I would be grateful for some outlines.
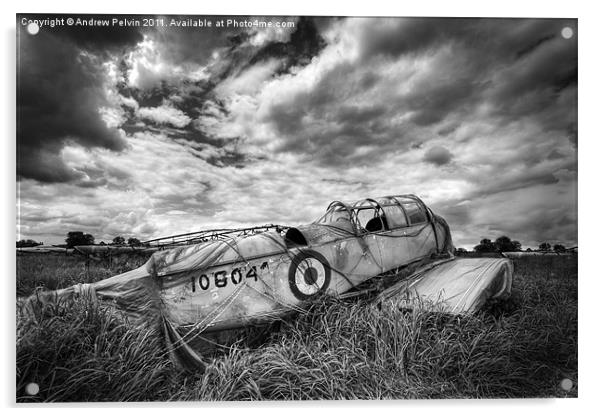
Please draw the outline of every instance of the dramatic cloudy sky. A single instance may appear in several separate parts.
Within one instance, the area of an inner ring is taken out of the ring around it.
[[[19,198],[17,238],[31,238],[49,243],[61,243],[68,231],[80,230],[106,241],[118,235],[143,239],[216,227],[278,223],[295,225],[316,219],[333,199],[352,200],[389,194],[416,193],[450,222],[456,246],[472,247],[481,239],[507,235],[531,247],[544,241],[577,244],[577,24],[575,20],[517,19],[353,18],[286,18],[259,18],[259,20],[292,21],[294,28],[104,28],[43,27],[37,35],[30,35],[18,21],[17,173]],[[215,22],[221,17],[205,17]]]

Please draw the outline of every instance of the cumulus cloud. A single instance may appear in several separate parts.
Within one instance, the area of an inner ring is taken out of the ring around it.
[[[156,87],[160,87],[162,83],[176,84],[180,84],[184,81],[190,81],[195,82],[207,80],[210,75],[206,67],[193,62],[180,62],[176,64],[166,59],[167,52],[152,38],[147,34],[143,41],[137,44],[135,49],[132,50],[125,56],[124,61],[128,68],[126,72],[128,86],[143,90],[148,90]]]
[[[191,119],[182,111],[176,108],[168,102],[164,102],[161,106],[149,108],[150,107],[142,107],[137,110],[137,114],[140,118],[148,120],[160,125],[165,124],[180,128],[184,127],[190,123]]]
[[[255,65],[234,76],[231,76],[224,80],[216,87],[215,92],[220,96],[227,97],[237,94],[248,95],[253,94],[262,89],[264,83],[272,77],[280,65],[279,60],[273,59],[266,62]]]
[[[76,178],[76,174],[65,167],[57,155],[66,139],[79,142],[88,147],[97,147],[120,151],[127,146],[125,141],[117,129],[108,127],[101,115],[99,108],[109,105],[104,83],[104,73],[95,55],[82,53],[73,42],[55,35],[47,31],[43,31],[34,37],[20,31],[19,69],[17,101],[17,172],[19,176],[31,178],[45,182],[65,181]]]
[[[290,28],[281,26],[275,26],[265,29],[257,29],[250,33],[250,37],[248,41],[251,45],[256,46],[264,46],[267,44],[275,42],[284,43],[288,42],[290,38],[292,32]],[[296,19],[290,19],[293,23]]]

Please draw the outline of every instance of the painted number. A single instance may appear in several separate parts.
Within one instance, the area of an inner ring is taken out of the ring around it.
[[[211,279],[206,273],[192,278],[192,291],[195,292],[198,286],[201,290],[205,291],[209,289],[212,281],[215,288],[222,288],[227,286],[230,281],[232,285],[237,285],[243,282],[243,275],[245,279],[253,279],[253,281],[257,281],[260,273],[261,274],[269,270],[269,265],[267,261],[258,266],[254,265],[247,269],[239,268],[235,268],[230,271],[221,270],[211,273],[212,277]]]
[[[236,268],[232,270],[231,275],[230,273],[232,283],[235,284],[235,285],[240,283],[242,279],[242,272],[237,268]]]
[[[199,285],[202,290],[206,290],[209,288],[210,282],[208,276],[204,274],[202,274],[199,279]]]
[[[217,287],[224,287],[228,284],[227,283],[226,271],[219,271],[214,273],[214,279],[216,288]]]
[[[249,270],[246,275],[246,278],[253,278],[256,282],[257,280],[257,271],[256,266],[252,266]]]

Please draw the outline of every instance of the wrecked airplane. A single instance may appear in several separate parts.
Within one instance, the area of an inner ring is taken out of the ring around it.
[[[404,268],[407,272],[402,282],[397,282],[401,274],[391,273],[390,284],[379,300],[395,301],[405,308],[414,300],[443,304],[443,311],[454,313],[471,313],[487,299],[509,295],[512,277],[512,262],[506,259],[454,259],[450,230],[446,222],[414,195],[401,195],[361,200],[354,203],[332,202],[323,216],[310,224],[296,227],[269,226],[188,234],[150,241],[147,245],[157,250],[143,267],[94,283],[78,285],[51,293],[39,293],[29,298],[24,311],[42,303],[84,295],[116,307],[134,321],[161,320],[166,339],[177,355],[186,357],[187,362],[203,362],[188,344],[191,339],[201,334],[272,322],[292,312],[302,310],[304,304],[324,295],[348,297],[376,276],[388,271]]]

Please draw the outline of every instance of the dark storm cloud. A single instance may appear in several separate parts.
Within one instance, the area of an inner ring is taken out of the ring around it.
[[[272,17],[228,16],[202,16],[202,19],[213,22],[211,27],[196,28],[178,27],[158,27],[145,31],[145,35],[155,43],[155,49],[165,63],[175,66],[193,64],[199,66],[211,65],[211,76],[209,80],[196,83],[196,86],[205,90],[210,89],[226,78],[265,60],[282,57],[283,63],[279,70],[280,74],[294,65],[304,65],[323,48],[325,44],[317,29],[319,18]],[[257,19],[265,22],[286,21],[296,23],[293,28],[283,29],[285,39],[268,39],[256,44],[253,39],[261,29],[227,26],[217,27],[215,22],[228,20],[251,21]],[[185,21],[193,16],[178,16],[170,15],[157,17],[168,22],[173,19]],[[174,86],[169,83],[177,80],[164,80],[155,87]],[[176,82],[176,87],[181,87],[181,82]],[[214,59],[218,53],[219,59]]]
[[[475,57],[481,55],[480,63],[495,63],[499,60],[511,60],[519,58],[532,52],[544,43],[558,36],[566,20],[557,19],[451,18],[397,18],[385,19],[384,24],[364,26],[360,52],[364,58],[380,55],[396,58],[402,55],[422,52],[431,49],[435,49],[443,44],[454,44],[458,46],[467,46],[476,51]]]
[[[194,122],[173,133],[161,123],[147,117],[141,122],[141,112],[148,113],[148,108],[155,108],[167,103],[193,120],[208,115],[207,103],[211,103],[211,112],[216,110],[227,116],[229,111],[214,91],[228,79],[235,78],[245,71],[267,62],[278,61],[273,77],[283,74],[292,68],[305,65],[323,49],[325,42],[319,33],[318,26],[326,26],[328,19],[287,17],[283,18],[265,17],[263,21],[284,20],[296,22],[295,28],[285,29],[279,37],[255,40],[262,30],[238,28],[206,28],[194,30],[183,28],[158,29],[144,33],[153,43],[153,49],[161,58],[161,64],[178,68],[196,68],[203,67],[207,70],[208,78],[195,81],[186,78],[186,74],[174,78],[171,73],[146,75],[134,85],[128,85],[128,78],[136,67],[136,62],[123,62],[121,70],[127,82],[118,85],[119,94],[127,98],[133,98],[141,108],[135,109],[123,106],[127,119],[123,126],[124,130],[129,133],[157,128],[170,137],[181,137],[198,143],[221,147],[231,146],[241,139],[235,136],[215,138],[198,128],[198,123]],[[227,149],[206,159],[208,163],[218,166],[232,166],[240,167],[246,162],[257,158],[250,158],[235,150]],[[207,15],[206,20],[217,21],[225,17]],[[250,17],[238,17],[239,20],[246,20]],[[164,16],[168,20],[174,16]],[[220,58],[215,60],[216,53]]]
[[[179,64],[188,62],[204,65],[208,63],[214,51],[221,48],[234,48],[248,37],[247,30],[243,28],[227,27],[218,27],[214,25],[210,27],[197,28],[191,27],[157,27],[146,32],[149,37],[157,41],[161,53],[165,60],[169,62]],[[172,20],[185,21],[195,16],[183,15],[167,15],[165,16],[152,16],[156,18],[163,19],[167,22]],[[214,22],[226,18],[223,16],[198,16],[205,20]]]
[[[496,237],[503,233],[512,236],[513,239],[517,239],[531,246],[536,246],[545,241],[554,243],[559,242],[570,245],[577,245],[577,238],[575,231],[577,227],[577,221],[576,217],[566,215],[567,209],[563,206],[555,206],[551,200],[552,206],[545,208],[541,208],[523,212],[519,215],[510,216],[496,219],[492,216],[486,224],[476,224],[484,229],[497,230]]]
[[[497,98],[505,101],[509,98],[523,95],[529,91],[551,88],[557,92],[576,82],[577,56],[576,48],[572,47],[573,42],[562,38],[558,35],[551,40],[524,56],[519,57],[506,68],[500,68],[501,78],[502,83],[497,91]]]
[[[353,92],[363,92],[357,85],[365,83],[366,78],[370,78],[370,74],[361,75],[359,80],[355,78],[353,64],[340,64],[331,71],[327,72],[313,88],[297,92],[285,102],[273,104],[266,118],[285,139],[279,149],[284,152],[309,153],[310,157],[316,157],[325,164],[336,163],[348,163],[352,161],[347,158],[358,146],[377,143],[381,148],[397,140],[390,137],[394,135],[399,138],[397,130],[390,122],[390,116],[399,110],[393,106],[368,102],[364,104],[346,104],[346,94],[352,96]],[[377,140],[384,135],[386,140]]]
[[[454,229],[463,228],[471,222],[472,218],[471,213],[473,209],[469,204],[460,204],[461,201],[451,201],[451,203],[448,202],[433,206],[432,209],[444,218],[449,224],[453,224]]]
[[[362,123],[371,121],[387,113],[387,108],[383,105],[371,106],[343,105],[341,107],[335,115],[337,122],[346,124],[353,121],[353,122]]]
[[[402,133],[448,121],[459,120],[438,130],[442,135],[451,134],[463,119],[474,113],[477,108],[486,104],[490,115],[498,118],[495,122],[500,125],[523,118],[531,118],[545,129],[553,131],[565,130],[574,117],[572,96],[576,97],[574,88],[576,81],[576,39],[564,39],[559,34],[565,25],[575,26],[575,20],[541,19],[454,19],[420,18],[416,19],[389,19],[359,26],[359,57],[355,63],[344,59],[322,75],[311,89],[295,92],[287,101],[274,104],[267,116],[285,140],[279,150],[287,152],[308,152],[325,164],[349,162],[346,157],[332,159],[331,154],[347,155],[350,149],[362,145],[373,145],[386,149],[394,144],[398,149],[407,146],[410,135]],[[362,63],[374,62],[374,67],[400,59],[419,60],[435,56],[441,54],[421,76],[410,73],[408,81],[412,87],[407,91],[395,93],[397,86],[393,81],[365,69],[371,66]],[[365,104],[362,117],[347,117],[341,108],[347,101],[359,101],[374,88],[382,90],[381,98],[388,106],[375,106],[374,101]],[[391,119],[404,114],[408,116],[402,125],[393,125]],[[304,146],[308,141],[314,146]]]
[[[286,42],[272,42],[263,47],[258,51],[254,55],[249,61],[249,67],[260,61],[275,58],[285,58],[287,61],[280,71],[282,72],[294,65],[304,65],[308,64],[312,57],[316,56],[325,46],[325,42],[320,35],[317,27],[316,20],[327,20],[327,19],[300,17],[296,24],[295,30],[291,32],[290,39]]]
[[[428,77],[416,83],[412,91],[396,98],[394,105],[398,110],[412,113],[410,121],[419,126],[428,126],[438,123],[443,120],[449,115],[464,115],[472,109],[481,100],[480,93],[490,87],[490,80],[480,79],[476,68],[473,63],[464,61],[453,63],[444,64],[442,70],[434,73],[432,77]],[[453,75],[453,80],[449,77]]]
[[[434,146],[425,153],[424,160],[435,165],[440,166],[448,164],[452,160],[452,155],[450,151],[444,147],[440,146]]]
[[[45,31],[53,33],[52,35],[69,42],[84,50],[93,51],[104,53],[108,51],[118,51],[129,45],[133,45],[141,41],[143,38],[140,27],[112,25],[105,26],[93,25],[67,25],[63,24],[52,27],[42,27],[40,34]],[[92,21],[109,20],[116,16],[112,16],[92,14],[62,14],[58,15],[46,14],[19,14],[17,17],[17,26],[23,30],[22,23],[24,19],[28,21],[32,20],[43,21],[47,19],[61,19],[64,21],[69,18],[81,21],[84,23]],[[119,15],[118,19],[125,20],[139,19],[143,16],[137,15]]]
[[[80,48],[101,53],[112,52],[118,52],[143,40],[143,35],[140,27],[112,25],[113,26],[57,26],[53,29],[53,33],[59,37],[70,41]],[[80,19],[84,21],[107,19],[106,15],[101,15],[88,14],[84,15],[60,15],[66,18],[71,17],[75,19]],[[125,20],[140,19],[141,16],[129,15],[120,15],[118,19]]]
[[[103,75],[97,53],[109,53],[112,49],[136,42],[140,38],[135,31],[92,30],[88,31],[68,30],[64,28],[44,29],[34,36],[29,35],[23,27],[18,26],[18,56],[17,117],[17,177],[31,178],[44,182],[62,182],[77,179],[82,176],[66,167],[59,154],[67,139],[87,147],[100,147],[116,151],[124,150],[126,144],[117,131],[107,127],[98,110],[107,103]]]
[[[577,245],[577,224],[576,197],[565,199],[559,195],[567,192],[571,195],[574,191],[568,191],[554,183],[532,183],[503,190],[499,189],[499,193],[480,193],[468,194],[458,199],[452,199],[431,205],[433,210],[444,217],[454,232],[455,237],[461,236],[458,246],[473,247],[482,238],[494,239],[501,236],[506,235],[523,243],[523,247],[537,247],[542,241],[557,242],[572,245]]]
[[[245,29],[216,28],[207,30],[175,29],[163,30],[113,26],[108,28],[98,27],[60,26],[41,30],[37,36],[31,36],[19,25],[19,39],[18,134],[17,170],[19,178],[30,178],[45,182],[81,181],[81,186],[92,187],[106,182],[85,180],[83,174],[66,166],[59,155],[67,140],[88,148],[99,147],[121,152],[127,145],[116,129],[107,127],[99,112],[99,108],[107,104],[102,64],[107,58],[123,56],[146,36],[157,41],[155,47],[165,65],[197,64],[205,65],[216,50],[230,48],[230,53],[220,62],[223,67],[210,82],[197,82],[183,81],[171,86],[169,79],[163,80],[154,88],[143,90],[127,86],[127,67],[123,58],[119,67],[126,82],[114,86],[126,98],[133,98],[142,107],[157,107],[168,97],[179,93],[185,96],[179,102],[170,104],[193,117],[198,116],[207,97],[215,86],[225,75],[245,65],[256,56],[257,48],[243,48],[239,45],[250,36]],[[134,132],[147,127],[138,125],[132,108],[122,106],[127,119],[124,131]],[[183,137],[214,145],[225,141],[212,140],[191,128],[181,132]],[[245,157],[229,151],[221,161],[216,157],[211,158],[211,164],[239,164]],[[65,15],[64,18],[99,19],[108,16],[88,15]],[[304,44],[297,36],[291,51],[300,52]],[[18,19],[42,19],[48,16],[20,15]],[[190,16],[165,16],[166,19],[185,19]],[[267,57],[270,53],[261,50],[261,57]],[[134,16],[121,15],[119,19],[128,19]],[[163,124],[146,120],[162,128]],[[211,21],[219,18],[207,16]],[[286,49],[289,44],[280,42]]]
[[[63,182],[82,179],[83,175],[65,165],[59,155],[67,139],[88,148],[99,147],[121,152],[127,144],[116,129],[107,127],[99,112],[100,107],[107,105],[105,82],[102,64],[107,58],[123,55],[144,39],[141,28],[116,26],[106,27],[58,26],[51,28],[43,28],[38,35],[31,37],[19,23],[19,69],[17,107],[18,115],[17,138],[17,172],[19,178],[30,178],[45,182]],[[166,61],[175,64],[186,62],[205,63],[216,48],[230,46],[237,42],[232,35],[242,29],[215,29],[210,31],[188,30],[146,30],[146,35],[160,39],[159,45]],[[170,95],[178,92],[180,85],[174,86],[164,83],[147,92],[129,88],[124,83],[114,86],[126,97],[132,97],[142,106],[150,107],[160,105],[161,101]],[[190,95],[176,106],[195,117],[203,103],[209,89],[206,85],[201,85]],[[86,20],[112,18],[98,15],[64,15],[63,18],[71,17]],[[130,116],[125,131],[137,131],[131,122],[133,117],[132,110],[124,106],[125,114]],[[43,19],[49,16],[33,15],[19,15],[17,19]],[[83,181],[82,186],[101,185],[102,181]],[[121,60],[121,69],[127,77],[127,68]],[[121,15],[119,19],[128,19],[134,16]],[[190,131],[190,135],[197,138],[199,133]]]
[[[405,54],[417,52],[434,46],[443,42],[448,42],[452,39],[459,39],[467,37],[479,25],[478,20],[470,19],[424,18],[416,19],[412,18],[386,19],[386,25],[377,25],[363,28],[364,32],[360,46],[362,57],[367,60],[376,55],[382,55],[392,58]]]
[[[567,132],[567,137],[570,143],[576,148],[577,148],[578,140],[578,134],[577,129],[576,122],[570,122],[566,130]]]

